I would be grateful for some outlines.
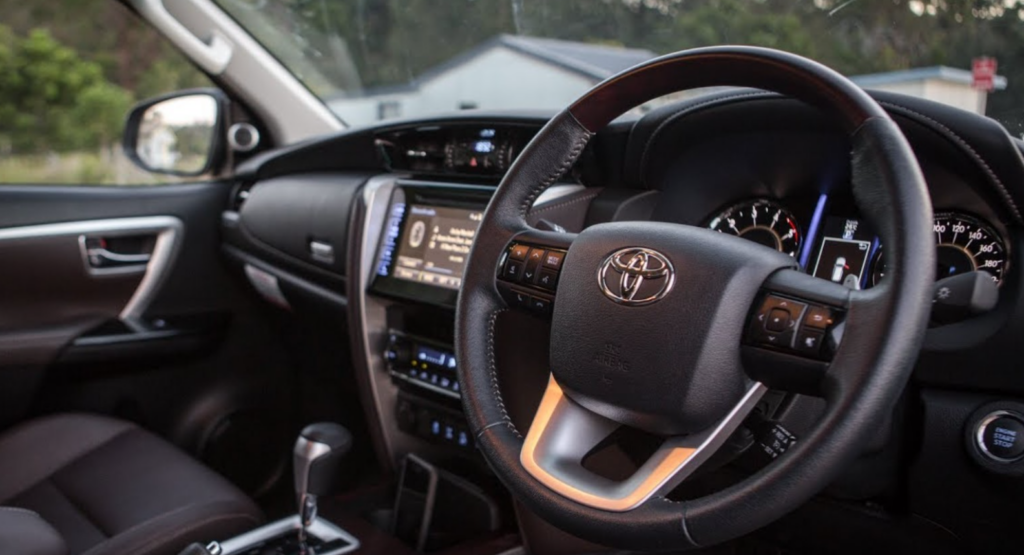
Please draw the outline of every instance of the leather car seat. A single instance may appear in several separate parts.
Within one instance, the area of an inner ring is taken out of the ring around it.
[[[80,414],[65,414],[41,418],[21,424],[0,435],[0,505],[28,510],[38,514],[63,539],[68,555],[173,555],[189,543],[226,539],[256,527],[264,521],[260,509],[238,489],[167,442],[133,424],[100,416]]]

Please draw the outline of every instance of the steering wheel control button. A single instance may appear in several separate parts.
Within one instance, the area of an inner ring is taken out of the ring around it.
[[[539,272],[539,276],[536,283],[541,287],[550,291],[555,291],[558,279],[558,272],[543,268]]]
[[[515,260],[510,258],[506,263],[502,276],[505,279],[509,281],[519,281],[521,275],[523,271],[524,262]]]
[[[824,340],[824,332],[804,327],[800,331],[797,335],[795,345],[795,350],[800,354],[816,358],[820,356],[821,352],[821,346]]]
[[[543,261],[543,267],[557,271],[561,269],[562,262],[563,262],[565,253],[557,251],[548,251]]]
[[[530,248],[522,275],[521,280],[522,282],[531,284],[535,283],[537,278],[539,267],[544,257],[544,250],[536,248]]]
[[[551,301],[540,297],[531,297],[531,309],[535,312],[541,315],[549,315],[551,308]]]
[[[510,249],[509,253],[509,257],[514,260],[525,261],[527,257],[528,253],[530,249],[528,245],[520,244],[514,244]]]
[[[827,329],[833,322],[833,318],[831,310],[822,306],[811,305],[807,311],[803,321],[803,326],[823,330]]]
[[[520,291],[513,291],[512,293],[516,306],[526,308],[531,308],[531,299],[529,295]]]
[[[788,329],[791,318],[790,313],[788,310],[781,308],[775,308],[770,311],[765,322],[764,321],[765,329],[769,332],[783,332]]]
[[[510,307],[521,308],[540,316],[549,317],[552,311],[553,295],[557,288],[566,251],[546,248],[542,246],[520,243],[511,243],[507,249],[499,275],[499,279],[496,284],[500,293]]]
[[[977,446],[982,454],[987,458],[998,463],[1011,463],[1024,458],[1024,416],[1008,411],[994,411],[980,421],[976,428],[975,439]]]
[[[532,263],[532,264],[537,265],[541,263],[544,259],[544,250],[539,248],[530,248],[527,258],[528,265]]]
[[[801,302],[773,295],[767,295],[756,313],[748,335],[749,340],[756,344],[788,350],[792,348],[797,323],[802,316],[807,305]]]

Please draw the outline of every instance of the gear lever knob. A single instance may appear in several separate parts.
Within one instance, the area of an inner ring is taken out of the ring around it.
[[[352,437],[348,430],[340,425],[332,423],[319,423],[309,425],[303,429],[295,445],[294,452],[294,480],[300,518],[304,537],[304,530],[315,520],[317,511],[317,496],[329,493],[335,484],[341,469],[341,463],[352,447]]]

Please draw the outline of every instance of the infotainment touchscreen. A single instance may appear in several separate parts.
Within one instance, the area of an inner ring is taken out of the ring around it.
[[[446,307],[454,308],[462,283],[465,266],[487,203],[493,193],[493,187],[455,184],[429,184],[421,182],[400,181],[391,195],[378,249],[373,279],[369,289],[374,293]]]
[[[418,204],[410,204],[404,208],[403,221],[391,223],[401,229],[391,230],[399,235],[388,256],[382,256],[382,262],[378,268],[378,275],[390,275],[396,279],[421,283],[456,290],[461,286],[463,271],[478,226],[482,216],[482,210],[475,210]],[[393,208],[403,209],[397,203]]]

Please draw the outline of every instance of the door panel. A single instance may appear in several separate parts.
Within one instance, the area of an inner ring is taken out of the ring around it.
[[[136,218],[119,218],[58,223],[0,229],[0,258],[8,270],[0,274],[0,288],[7,300],[0,315],[0,331],[20,331],[92,319],[100,321],[119,317],[128,320],[140,318],[158,291],[174,261],[184,229],[181,220],[170,215]],[[110,247],[107,243],[118,244],[120,248]]]
[[[0,387],[0,429],[38,414],[68,411],[96,412],[132,420],[174,441],[255,494],[285,469],[296,418],[292,367],[275,326],[275,309],[265,306],[223,264],[219,229],[221,213],[228,204],[231,184],[212,182],[202,184],[129,187],[0,186]]]

